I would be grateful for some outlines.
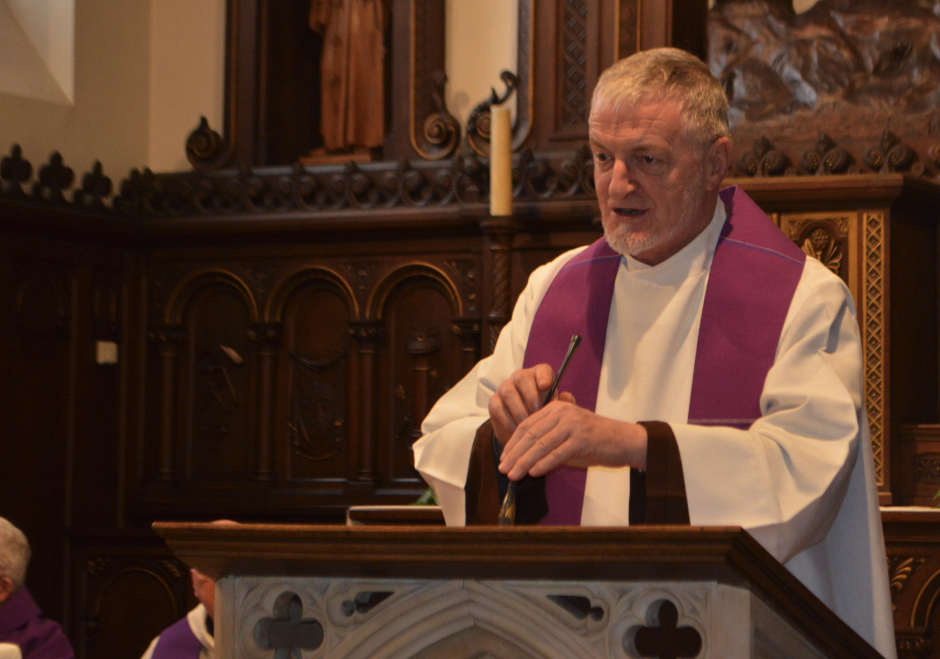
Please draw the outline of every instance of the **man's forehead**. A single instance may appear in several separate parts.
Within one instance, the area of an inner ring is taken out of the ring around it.
[[[638,96],[631,96],[623,94],[601,93],[593,99],[589,121],[595,120],[595,115],[602,113],[619,118],[626,119],[635,115],[643,109],[649,106],[662,104],[667,105],[674,105],[681,115],[682,107],[682,100],[678,95],[659,90],[644,93]]]

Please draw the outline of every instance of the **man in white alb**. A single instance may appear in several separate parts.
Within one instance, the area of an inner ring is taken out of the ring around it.
[[[566,253],[534,272],[493,352],[437,402],[422,426],[425,435],[414,446],[416,467],[439,496],[448,524],[494,523],[507,478],[520,483],[517,522],[603,526],[674,523],[743,526],[816,595],[887,658],[895,655],[885,556],[864,399],[861,346],[853,301],[841,280],[793,245],[739,188],[720,189],[732,158],[726,99],[719,83],[699,60],[677,49],[656,49],[622,60],[602,74],[594,94],[589,124],[595,181],[606,239]],[[575,332],[584,338],[552,403],[540,404]]]

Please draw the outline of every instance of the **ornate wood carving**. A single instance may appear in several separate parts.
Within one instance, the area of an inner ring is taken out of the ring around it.
[[[887,339],[886,308],[885,304],[886,290],[888,240],[883,213],[862,213],[864,256],[864,285],[863,302],[860,306],[863,310],[863,330],[865,353],[865,389],[867,410],[871,433],[876,479],[879,489],[888,484],[888,457],[884,449],[886,430],[889,426],[889,402],[886,392],[887,370],[886,357]]]
[[[322,363],[307,359],[291,353],[295,376],[291,397],[291,411],[288,425],[291,449],[299,457],[314,461],[326,460],[338,454],[342,449],[345,436],[344,392],[318,376],[343,365],[348,356],[344,351]]]
[[[788,161],[802,165],[795,173],[829,174],[855,171],[900,172],[936,177],[939,169],[931,156],[938,144],[937,117],[938,54],[927,45],[940,28],[940,19],[924,6],[912,0],[892,3],[845,3],[834,0],[821,0],[803,14],[796,15],[789,0],[766,2],[718,2],[708,14],[708,65],[724,84],[731,102],[730,118],[735,143],[745,147],[759,138],[770,140]],[[760,171],[746,156],[738,160],[738,173],[746,175],[782,175],[784,170]]]
[[[497,94],[496,90],[492,87],[490,97],[476,106],[469,115],[466,132],[468,145],[478,154],[485,157],[489,154],[489,145],[491,137],[491,108],[506,103],[520,84],[519,78],[510,71],[502,71],[500,78],[506,88],[502,95]],[[515,130],[512,144],[516,144]]]
[[[849,172],[857,173],[858,168],[852,164],[852,158],[846,150],[838,146],[835,141],[823,132],[817,140],[816,146],[812,149],[804,152],[800,159],[800,166],[810,173],[819,175],[828,174],[839,174]]]
[[[560,125],[564,127],[583,125],[587,123],[590,104],[589,95],[592,90],[588,88],[588,29],[587,22],[588,8],[586,0],[566,0],[562,5],[561,30],[562,59],[561,67]]]
[[[4,197],[15,199],[21,199],[27,196],[22,186],[27,183],[32,176],[32,166],[29,161],[25,160],[22,155],[22,148],[15,143],[11,150],[11,154],[0,159],[0,191]]]
[[[180,344],[183,337],[183,329],[178,326],[166,326],[153,329],[149,333],[150,340],[158,344],[160,361],[160,407],[158,479],[171,481],[175,476],[173,442],[175,431],[175,418],[176,370]]]
[[[460,125],[457,119],[448,111],[444,97],[447,76],[442,72],[437,71],[432,78],[437,89],[432,95],[432,99],[436,112],[428,115],[423,122],[423,128],[420,139],[415,139],[415,149],[422,158],[429,160],[439,160],[452,157],[460,144],[462,134]]]
[[[275,373],[282,331],[279,323],[258,323],[249,327],[249,338],[258,345],[258,353],[260,364],[260,376],[261,390],[259,398],[258,443],[257,461],[255,473],[256,480],[269,481],[274,479],[273,448],[273,416],[275,405]]]
[[[117,552],[112,548],[105,549],[103,553],[93,553],[90,548],[81,550],[81,571],[79,577],[81,583],[80,626],[73,635],[78,656],[88,659],[108,659],[115,656],[132,656],[143,652],[150,640],[164,628],[184,615],[189,607],[189,570],[175,558],[165,558],[147,550],[133,549]],[[143,607],[149,615],[140,617],[138,607]],[[138,605],[129,607],[127,603],[130,598]]]
[[[50,162],[39,169],[37,180],[33,186],[33,197],[55,205],[65,205],[67,201],[63,192],[70,188],[75,178],[73,170],[64,164],[62,155],[54,151],[50,157]]]
[[[587,140],[587,122],[593,88],[600,73],[615,61],[636,51],[639,2],[635,0],[561,0],[549,3],[520,4],[520,26],[534,25],[532,32],[524,33],[520,30],[520,58],[519,67],[520,89],[531,93],[532,125],[527,144],[536,152],[563,149],[575,150]],[[526,36],[531,39],[531,63],[521,60]],[[520,94],[520,106],[529,107]]]
[[[357,321],[350,324],[350,335],[358,342],[360,363],[359,385],[360,389],[360,422],[359,451],[360,455],[357,478],[362,482],[373,482],[376,478],[374,417],[376,406],[376,386],[378,353],[380,352],[384,336],[384,325],[379,321]]]
[[[917,569],[926,563],[927,559],[923,557],[914,557],[888,556],[888,570],[892,600],[896,601]],[[895,603],[894,608],[897,608]]]
[[[491,266],[488,270],[492,276],[490,312],[486,318],[486,336],[483,348],[485,354],[492,354],[499,333],[511,317],[511,264],[510,260],[513,236],[520,229],[515,220],[490,218],[482,223],[482,227],[487,236],[488,249]]]

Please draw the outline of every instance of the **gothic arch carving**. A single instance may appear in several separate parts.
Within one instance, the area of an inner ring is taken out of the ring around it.
[[[359,318],[359,306],[355,293],[347,280],[334,270],[323,266],[311,266],[298,269],[288,273],[274,288],[274,292],[266,303],[264,310],[264,322],[281,322],[284,308],[287,301],[296,290],[305,283],[317,280],[326,281],[338,290],[348,309],[352,318]]]
[[[937,570],[929,577],[921,588],[917,595],[911,610],[911,627],[917,627],[926,628],[930,622],[937,600],[940,595],[940,570]]]
[[[197,292],[208,285],[219,284],[228,286],[236,291],[248,310],[250,323],[258,322],[258,305],[251,292],[249,285],[241,278],[227,271],[219,269],[205,269],[195,271],[187,278],[182,281],[169,295],[164,314],[164,324],[171,326],[178,326],[182,324],[185,310],[187,306]]]
[[[388,274],[375,288],[370,295],[366,308],[369,320],[382,320],[386,303],[392,292],[401,284],[410,279],[430,279],[441,285],[444,289],[451,307],[454,319],[464,317],[464,305],[456,283],[445,273],[439,268],[427,263],[412,263],[397,268]]]

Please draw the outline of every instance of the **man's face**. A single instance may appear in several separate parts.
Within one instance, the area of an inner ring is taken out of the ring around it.
[[[606,237],[612,248],[652,265],[662,262],[681,250],[707,226],[713,215],[717,186],[705,170],[709,158],[700,145],[689,142],[684,135],[680,104],[671,97],[640,99],[636,106],[624,105],[615,111],[613,103],[599,99],[590,116],[590,139],[594,157],[594,177]]]

